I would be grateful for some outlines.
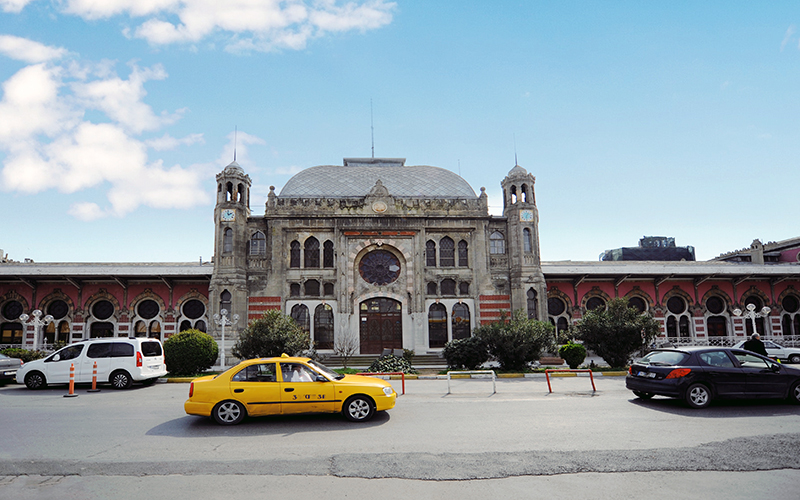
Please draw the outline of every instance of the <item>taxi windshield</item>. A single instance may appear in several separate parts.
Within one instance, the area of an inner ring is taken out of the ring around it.
[[[318,362],[311,360],[309,360],[308,364],[329,378],[335,380],[341,380],[345,376],[336,372],[324,365]]]

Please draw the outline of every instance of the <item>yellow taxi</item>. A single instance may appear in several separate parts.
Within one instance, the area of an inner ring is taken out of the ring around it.
[[[341,413],[350,421],[361,422],[371,419],[376,411],[384,411],[395,407],[397,394],[387,381],[369,376],[342,375],[319,363],[308,358],[283,356],[279,357],[246,360],[218,375],[200,377],[191,383],[188,399],[183,406],[187,414],[210,417],[222,425],[238,424],[247,416],[282,415],[306,413]]]

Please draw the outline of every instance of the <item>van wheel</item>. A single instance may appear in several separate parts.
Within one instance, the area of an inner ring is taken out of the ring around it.
[[[29,372],[25,377],[24,382],[27,388],[33,390],[44,389],[47,385],[45,377],[43,374],[37,371]]]
[[[127,372],[123,370],[118,370],[120,371],[113,372],[109,380],[112,385],[113,389],[126,389],[130,387],[132,382],[130,376]]]

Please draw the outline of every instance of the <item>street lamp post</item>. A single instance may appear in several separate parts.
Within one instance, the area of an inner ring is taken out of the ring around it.
[[[733,314],[738,317],[740,316],[745,319],[749,319],[752,321],[752,325],[753,333],[757,333],[756,322],[756,318],[766,317],[770,315],[771,309],[765,306],[758,312],[755,311],[756,305],[751,303],[746,305],[746,311],[744,312],[738,308],[733,310]]]
[[[50,323],[54,320],[53,316],[48,314],[41,319],[42,311],[37,309],[32,312],[32,317],[27,314],[22,314],[19,318],[21,322],[27,326],[34,326],[34,350],[37,350],[39,346],[39,335],[42,327]]]
[[[221,327],[221,368],[225,370],[225,326],[233,326],[237,324],[239,320],[239,314],[233,314],[230,320],[228,317],[228,312],[226,309],[222,309],[219,314],[214,314],[213,319],[217,326]]]

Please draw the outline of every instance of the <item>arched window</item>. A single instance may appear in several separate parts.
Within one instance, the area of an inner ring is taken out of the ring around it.
[[[307,280],[304,284],[304,292],[305,296],[314,297],[318,297],[320,294],[320,282],[316,280]]]
[[[523,228],[523,244],[525,253],[532,253],[532,239],[531,232],[529,228]]]
[[[628,306],[635,308],[638,312],[642,313],[646,311],[647,309],[645,301],[641,297],[633,296],[628,299]]]
[[[600,309],[604,309],[606,305],[605,301],[599,297],[591,297],[586,303],[586,310],[589,311],[600,308]]]
[[[250,245],[250,255],[266,255],[266,239],[265,235],[261,231],[257,231],[252,235]]]
[[[522,184],[521,188],[521,192],[522,202],[528,203],[527,191],[528,193],[528,188],[527,184]]]
[[[451,295],[449,296],[455,295],[456,286],[456,282],[451,279],[445,279],[441,281],[441,291],[442,295]]]
[[[443,347],[447,341],[447,315],[445,305],[435,303],[430,305],[428,316],[429,338],[429,348],[439,348]]]
[[[461,240],[458,244],[458,267],[469,267],[468,250],[468,244],[465,240]]]
[[[290,268],[300,268],[301,262],[301,247],[299,241],[293,240],[290,245]]]
[[[161,327],[160,322],[156,321],[152,321],[149,326],[148,337],[153,338],[161,339]]]
[[[308,307],[302,304],[298,304],[292,307],[290,315],[301,329],[307,333],[310,331],[310,321]]]
[[[436,243],[429,239],[426,243],[426,266],[431,267],[436,267]]]
[[[537,313],[538,305],[538,300],[536,291],[530,287],[526,293],[527,299],[527,307],[528,319],[538,319],[538,311]]]
[[[232,298],[230,291],[224,290],[220,295],[220,315],[223,309],[228,312],[228,317],[232,317],[232,307],[231,296]]]
[[[323,247],[323,267],[328,268],[334,267],[334,254],[333,243],[329,240],[325,240]]]
[[[135,332],[135,336],[138,337],[146,337],[147,335],[147,326],[144,321],[139,320],[135,324],[134,330]]]
[[[427,285],[427,295],[432,295],[434,296],[438,294],[438,286],[436,282],[428,282]]]
[[[445,237],[440,240],[439,244],[440,252],[440,267],[455,267],[455,257],[454,253],[455,247],[454,241],[450,237]]]
[[[223,233],[223,253],[226,254],[233,252],[233,230],[230,228],[226,228]]]
[[[466,304],[460,303],[453,304],[452,317],[452,340],[468,338],[470,336],[471,331],[470,318],[470,313],[469,308]]]
[[[490,254],[498,255],[501,254],[505,254],[505,240],[503,234],[498,231],[494,231],[490,236]]]
[[[183,320],[180,324],[179,329],[180,332],[184,331],[189,330],[192,328],[191,322],[187,320]]]
[[[319,242],[316,238],[312,236],[305,241],[304,256],[304,268],[320,268],[320,251]]]
[[[315,308],[314,323],[314,335],[317,349],[334,349],[334,320],[333,311],[330,305],[324,304],[320,304]]]

